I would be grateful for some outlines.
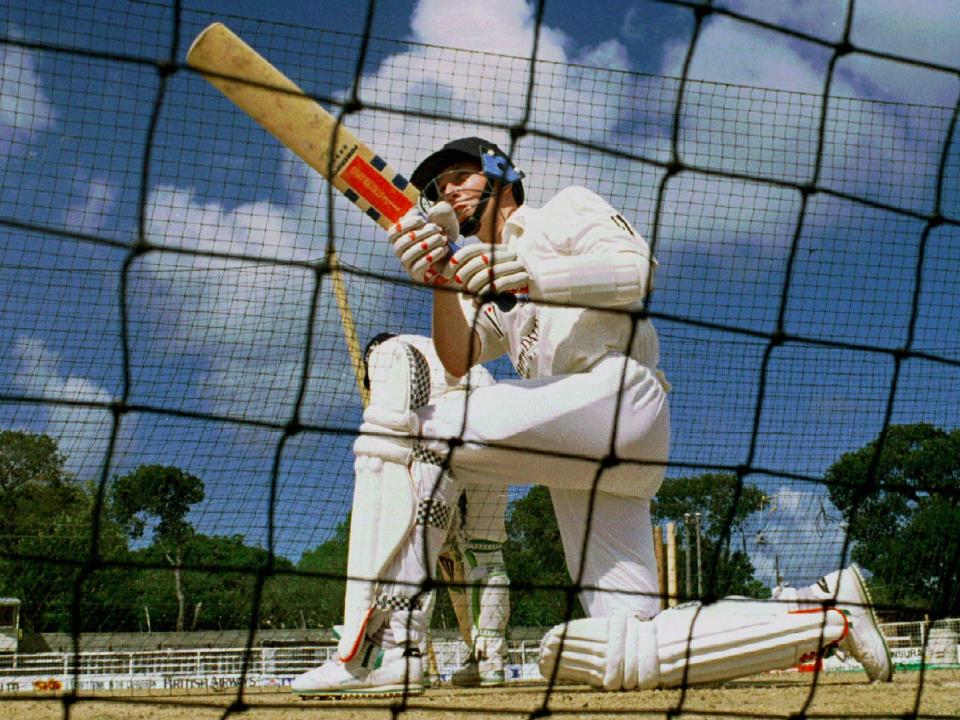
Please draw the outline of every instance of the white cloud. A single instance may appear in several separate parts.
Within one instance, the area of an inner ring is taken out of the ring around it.
[[[788,3],[765,0],[725,0],[721,5],[734,12],[753,18],[804,33],[833,42],[839,41],[842,35],[849,0],[792,0]]]
[[[291,418],[302,378],[316,275],[311,267],[285,265],[286,260],[309,264],[324,258],[328,237],[327,182],[286,150],[280,165],[290,203],[258,201],[228,209],[219,202],[203,201],[190,190],[162,185],[149,195],[147,238],[161,248],[242,255],[260,260],[237,260],[162,251],[146,253],[139,261],[130,293],[135,306],[133,321],[133,367],[146,368],[154,365],[182,367],[181,406],[229,416],[281,422]],[[329,415],[331,402],[345,406],[358,397],[343,338],[343,322],[329,275],[323,275],[316,303],[305,421],[315,420],[319,413]],[[374,222],[365,222],[353,205],[335,193],[334,221],[340,263],[400,277],[401,272]],[[354,322],[361,327],[378,327],[388,312],[389,300],[385,291],[371,290],[368,280],[354,283],[348,301]],[[158,400],[168,407],[171,399],[165,395]],[[326,404],[321,410],[310,407],[311,402]]]
[[[313,278],[310,272],[278,266],[150,251],[139,260],[151,281],[132,295],[144,298],[136,328],[151,339],[135,343],[135,348],[153,347],[168,363],[191,357],[194,370],[204,365],[194,395],[219,411],[243,415],[287,416],[300,373]],[[417,42],[464,48],[478,53],[420,45],[385,59],[375,73],[361,78],[361,100],[466,119],[461,123],[376,112],[351,115],[347,123],[395,166],[407,170],[448,137],[480,133],[509,148],[509,137],[484,126],[484,122],[516,122],[524,113],[530,68],[529,55],[535,26],[532,7],[521,0],[500,0],[469,8],[425,0],[415,10],[411,25]],[[242,254],[268,260],[317,260],[323,256],[327,237],[327,185],[312,171],[298,170],[287,184],[289,204],[261,201],[232,208],[196,197],[190,189],[161,185],[151,193],[148,204],[148,238],[159,247]],[[610,74],[566,67],[568,39],[558,30],[543,26],[538,50],[537,89],[531,124],[557,132],[568,131],[571,112],[583,117],[573,130],[587,139],[602,138],[621,110],[601,100],[609,93]],[[361,220],[355,208],[335,194],[337,247],[342,263],[401,279],[403,273],[383,243],[381,230]],[[351,283],[351,304],[358,328],[368,331],[411,321],[398,316],[397,292],[404,296],[402,306],[425,298],[363,280]],[[315,359],[333,343],[340,362],[346,366],[341,322],[328,281],[324,281],[317,317]],[[352,372],[331,373],[317,361],[311,372],[310,396],[315,403],[328,402],[330,395],[353,398],[356,394]],[[613,39],[583,51],[579,60],[617,68],[626,65],[626,51]],[[534,157],[526,140],[516,158],[531,177],[547,176],[552,162],[548,153]],[[288,153],[284,160],[284,173],[304,165]],[[171,331],[169,316],[181,317]],[[135,366],[151,359],[134,357]],[[571,167],[590,168],[589,162]]]
[[[49,403],[45,407],[47,417],[44,432],[57,440],[60,451],[67,457],[66,468],[80,478],[95,479],[101,471],[108,447],[112,426],[112,415],[109,410],[58,403],[68,402],[111,403],[114,397],[106,390],[87,378],[64,374],[59,369],[61,358],[40,339],[22,336],[14,341],[13,352],[17,365],[14,383],[25,392],[42,398]]]
[[[703,27],[697,41],[688,75],[689,79],[812,93],[822,93],[825,78],[828,53],[811,44],[789,39],[783,34],[723,16],[714,16]],[[684,38],[669,45],[665,51],[661,71],[665,75],[680,77],[683,66],[690,40]]]
[[[412,39],[421,44],[387,58],[360,82],[360,98],[365,104],[392,107],[403,114],[366,110],[349,116],[347,124],[406,175],[422,157],[451,137],[481,134],[508,148],[508,132],[490,126],[517,123],[527,112],[531,50],[535,25],[532,4],[518,0],[501,0],[472,6],[421,0],[411,19]],[[811,174],[829,50],[767,30],[715,16],[703,27],[691,69],[691,77],[723,84],[687,88],[680,148],[683,160],[717,169],[801,182]],[[283,379],[295,378],[310,291],[310,274],[275,266],[150,253],[141,260],[184,318],[174,334],[159,338],[168,353],[209,355],[207,369],[218,407],[243,407],[280,413],[288,407],[290,395],[280,388],[266,393],[258,372],[266,361]],[[650,89],[628,72],[626,48],[613,37],[570,57],[571,40],[556,28],[542,27],[528,128],[660,159],[669,158],[663,108],[672,108],[669,83]],[[150,238],[159,245],[246,254],[268,260],[314,260],[322,257],[327,237],[327,184],[311,171],[300,170],[288,187],[289,204],[260,201],[231,208],[198,198],[188,189],[164,186],[150,194]],[[744,244],[763,245],[766,261],[774,265],[787,251],[798,200],[796,191],[758,190],[749,183],[683,175],[668,186],[666,216],[673,225],[661,236],[681,249],[710,235],[709,252],[742,256]],[[529,135],[520,139],[514,158],[527,173],[528,198],[536,205],[567,184],[583,183],[605,194],[644,230],[652,217],[660,170]],[[336,246],[344,263],[400,279],[403,275],[374,224],[363,221],[351,205],[334,195]],[[369,332],[406,319],[392,287],[363,279],[351,283],[351,300],[358,327]],[[340,320],[326,291],[315,329],[317,338],[343,347]],[[854,192],[865,192],[887,161],[866,152]],[[793,20],[799,28],[814,23],[831,3],[801,3]],[[823,174],[828,180],[849,154],[846,145],[828,145]],[[661,67],[666,75],[678,75],[686,41],[668,47]],[[737,94],[736,83],[781,90],[759,101]],[[921,155],[928,138],[911,137],[896,156]],[[353,396],[351,373],[338,372],[334,392]],[[858,91],[844,65],[834,93]],[[861,147],[890,148],[865,129],[859,140]],[[304,165],[287,154],[284,173]],[[317,370],[312,370],[313,388],[324,395]],[[865,123],[879,136],[883,122]]]
[[[812,179],[819,144],[822,104],[832,50],[739,20],[714,15],[706,22],[697,41],[688,76],[691,81],[684,98],[680,143],[681,161],[715,170],[801,183]],[[915,107],[907,110],[907,103],[953,106],[957,99],[957,78],[939,72],[853,53],[838,60],[830,89],[819,183],[832,189],[919,211],[929,211],[947,124],[944,117],[931,117]],[[757,18],[815,35],[837,22],[838,7],[829,1],[787,4],[742,1],[726,3],[730,8]],[[934,13],[912,13],[908,22],[918,40],[925,32],[935,39],[945,34]],[[684,38],[671,45],[664,54],[662,73],[679,76],[689,43]],[[895,23],[868,3],[858,3],[879,38],[897,34]],[[954,38],[959,27],[948,12],[940,17]],[[896,105],[867,103],[862,100],[881,100]]]
[[[851,31],[851,40],[855,45],[876,51],[960,69],[960,43],[957,36],[960,31],[960,4],[953,0],[871,0],[856,4]]]
[[[775,569],[779,569],[781,575],[788,584],[796,586],[812,583],[817,577],[838,567],[846,530],[839,513],[823,492],[783,485],[771,492],[764,508],[751,518],[751,522],[746,529],[748,551],[758,577],[771,588],[776,584]]]
[[[682,124],[678,147],[683,163],[715,170],[800,183],[810,179],[816,156],[818,123],[827,62],[826,54],[800,42],[786,42],[782,34],[716,15],[702,28],[691,63],[681,111]],[[689,41],[680,39],[665,49],[661,73],[680,77]],[[752,222],[777,226],[789,221],[795,202],[782,203],[783,212],[750,214]],[[707,179],[681,181],[681,185],[702,184],[723,192],[723,182]],[[678,202],[696,205],[703,201],[695,195],[682,194]],[[731,229],[737,228],[741,215],[726,208]],[[770,90],[739,90],[738,85]],[[722,250],[722,244],[712,244],[716,250]]]
[[[89,234],[97,234],[110,218],[113,211],[119,190],[105,178],[92,178],[86,186],[86,192],[83,201],[73,205],[67,210],[64,220],[65,227],[71,231]]]
[[[632,41],[647,39],[647,29],[642,24],[639,18],[639,8],[635,5],[631,5],[626,11],[620,31],[620,36]]]
[[[446,48],[456,48],[528,58],[532,54],[536,26],[533,6],[522,0],[486,0],[481,3],[451,3],[444,0],[420,0],[410,20],[414,40]],[[565,47],[570,41],[561,31],[541,25],[537,57],[541,60],[563,62],[566,57]]]
[[[509,150],[509,134],[490,125],[508,126],[525,119],[527,129],[552,133],[583,142],[611,144],[610,130],[636,110],[629,104],[633,79],[619,71],[629,68],[626,48],[614,37],[582,50],[572,59],[567,50],[574,44],[560,30],[542,25],[531,98],[529,56],[535,24],[531,5],[521,0],[501,0],[464,9],[462,5],[425,0],[418,5],[412,23],[414,41],[431,44],[389,56],[373,73],[361,78],[361,100],[369,104],[386,105],[423,116],[368,112],[350,117],[350,123],[362,137],[374,139],[379,151],[407,173],[426,155],[448,139],[471,134],[483,135]],[[578,183],[597,187],[598,177],[616,188],[617,172],[606,171],[600,166],[617,167],[618,161],[610,156],[598,164],[596,155],[570,146],[529,136],[520,139],[512,157],[528,175],[528,198],[537,205],[563,186]],[[471,28],[470,32],[455,31],[460,27]]]
[[[593,47],[587,48],[574,58],[574,62],[588,66],[622,71],[629,70],[629,56],[626,48],[618,39],[608,39]]]
[[[29,134],[51,128],[57,120],[56,113],[46,92],[42,86],[37,68],[37,54],[31,51],[8,44],[0,47],[0,131],[7,140],[11,134]],[[16,26],[8,29],[8,36],[14,40],[22,38],[22,33]]]
[[[887,53],[908,59],[960,69],[960,44],[956,41],[960,28],[960,4],[953,0],[871,0],[855,4],[849,41],[856,47],[879,53]],[[832,95],[892,101],[954,105],[958,89],[955,76],[922,68],[903,62],[884,60],[855,52],[839,59]],[[789,3],[773,3],[762,0],[727,0],[726,7],[748,16],[836,43],[842,39],[848,4],[847,0],[800,0]],[[769,46],[758,53],[753,45],[738,39],[744,74],[755,73],[759,79],[765,77],[763,67],[771,56]],[[745,35],[767,34],[773,45],[789,46],[792,40],[786,35],[754,28],[737,21],[724,20],[718,24],[737,23]],[[822,92],[823,80],[812,92]],[[762,83],[766,87],[788,87]],[[816,51],[833,54],[833,49]]]
[[[682,173],[668,184],[664,195],[663,220],[661,236],[665,251],[715,256],[714,275],[704,281],[709,286],[719,282],[718,292],[726,284],[737,282],[739,274],[749,272],[771,277],[768,273],[782,273],[782,259],[789,251],[800,205],[800,194],[793,189],[767,186],[757,183],[693,173]],[[763,252],[758,256],[750,246],[763,246]]]
[[[197,384],[184,398],[230,415],[273,419],[289,415],[297,375],[296,364],[303,356],[314,276],[309,268],[279,264],[273,261],[309,261],[323,256],[323,243],[317,234],[303,232],[316,218],[299,216],[294,208],[265,201],[244,204],[230,210],[215,202],[203,202],[188,190],[163,185],[149,194],[147,238],[162,248],[235,254],[263,260],[245,261],[159,251],[144,254],[138,267],[145,272],[143,286],[133,285],[130,293],[137,303],[134,365],[147,366],[155,355],[188,368],[196,374]]]
[[[869,0],[854,4],[850,40],[855,46],[881,53],[888,53],[914,60],[960,68],[960,43],[956,42],[960,19],[960,4],[953,0]],[[723,7],[746,16],[804,33],[834,43],[841,41],[849,5],[849,0],[793,0],[787,3],[764,0],[724,0]]]
[[[854,53],[840,59],[836,66],[835,85],[830,94],[839,97],[852,97],[896,103],[908,103],[938,105],[952,107],[957,101],[960,86],[955,75],[891,60],[876,58],[860,53]],[[960,22],[955,29],[960,33]]]

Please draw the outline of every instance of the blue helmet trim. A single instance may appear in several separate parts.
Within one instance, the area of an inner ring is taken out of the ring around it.
[[[489,178],[494,181],[500,181],[506,185],[511,185],[519,181],[524,177],[523,173],[517,170],[506,156],[491,148],[484,147],[481,157],[481,165],[483,173]]]

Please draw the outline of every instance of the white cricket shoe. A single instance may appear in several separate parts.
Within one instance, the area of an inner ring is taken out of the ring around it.
[[[821,577],[811,588],[817,599],[824,600],[836,599],[836,606],[847,616],[849,629],[847,636],[840,642],[839,649],[852,655],[864,668],[870,680],[874,682],[887,682],[892,679],[893,665],[890,652],[885,638],[880,629],[865,581],[857,565],[853,564],[846,568]]]
[[[496,660],[484,660],[478,661],[471,657],[451,674],[451,684],[458,687],[498,687],[505,684],[505,673],[502,661]]]
[[[372,652],[361,651],[355,659],[345,664],[337,658],[332,658],[322,665],[295,678],[291,686],[293,693],[311,698],[354,696],[402,696],[421,695],[424,690],[424,674],[422,660],[419,651],[396,648],[377,652],[376,646],[371,644]]]

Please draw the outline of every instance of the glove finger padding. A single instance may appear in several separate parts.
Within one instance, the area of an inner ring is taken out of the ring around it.
[[[430,221],[427,217],[419,208],[414,207],[401,217],[398,222],[389,228],[387,235],[387,240],[393,245],[398,238],[421,228]]]
[[[438,262],[448,255],[448,240],[441,232],[439,226],[433,223],[428,223],[422,227],[399,237],[393,244],[394,253],[407,271],[416,276],[422,275],[429,266]]]
[[[415,281],[423,283],[438,284],[445,281],[439,268],[440,264],[449,254],[448,239],[443,229],[438,224],[431,222],[419,209],[413,209],[402,217],[388,232],[387,238],[391,245],[394,253],[404,268]]]
[[[492,293],[512,292],[527,288],[529,281],[529,277],[524,267],[519,261],[510,263],[498,264],[494,267],[488,268],[486,272],[481,271],[473,275],[465,285],[465,289],[468,294],[480,295]]]
[[[529,275],[526,268],[514,250],[506,246],[477,243],[461,248],[449,262],[456,269],[455,280],[462,285],[467,293],[477,295],[490,293],[524,290],[529,285]]]

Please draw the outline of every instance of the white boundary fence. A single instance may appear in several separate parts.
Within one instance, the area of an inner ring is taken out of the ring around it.
[[[91,651],[79,653],[0,654],[0,693],[68,690],[89,690],[223,689],[236,687],[243,676],[248,687],[286,687],[299,673],[323,663],[336,649],[332,646],[257,647],[248,652],[243,648],[174,649],[150,651]],[[890,644],[895,663],[902,667],[957,667],[960,618],[932,622],[889,623],[881,626]],[[538,680],[538,642],[525,641],[511,644],[507,672],[507,681]],[[432,644],[436,669],[441,680],[448,680],[450,674],[466,657],[466,648],[462,642],[440,642]],[[834,656],[823,662],[824,670],[861,670],[857,663]]]
[[[44,653],[24,655],[0,655],[0,692],[7,693],[60,690],[222,689],[237,686],[243,676],[248,687],[275,687],[288,685],[297,675],[326,661],[335,652],[336,646],[308,646],[304,647],[257,647],[248,652],[243,648],[174,649],[153,651],[92,651],[79,653]],[[539,679],[537,644],[526,641],[512,644],[506,675],[510,681]],[[466,657],[468,649],[460,642],[433,643],[436,670],[440,680],[446,680]]]
[[[949,666],[958,664],[958,643],[960,643],[960,617],[930,622],[913,622],[887,623],[882,626],[896,664],[903,665],[919,665],[925,663],[930,666],[944,665]],[[926,657],[923,656],[926,647]]]

